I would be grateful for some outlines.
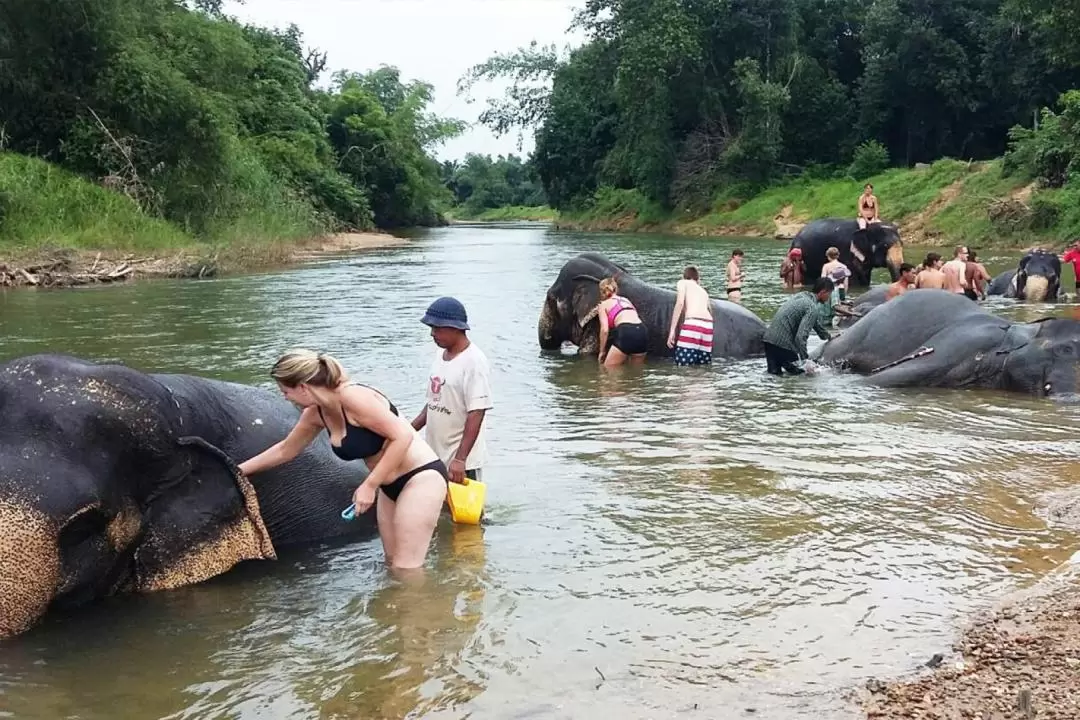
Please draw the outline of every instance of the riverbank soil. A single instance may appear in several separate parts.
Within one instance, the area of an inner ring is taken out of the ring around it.
[[[868,717],[877,720],[919,719],[952,720],[1075,720],[1080,717],[1080,567],[1069,565],[1027,589],[1013,594],[976,616],[953,646],[953,656],[928,658],[933,670],[922,669],[925,674],[886,682],[872,679],[853,696]],[[1048,519],[1055,524],[1075,529],[1080,521],[1080,500],[1074,491],[1046,498]]]
[[[287,266],[328,256],[407,244],[406,239],[383,233],[339,233],[303,241],[231,246],[213,249],[192,248],[160,254],[134,253],[123,251],[91,251],[66,248],[36,248],[17,251],[9,258],[0,256],[0,287],[26,287],[61,288],[122,282],[139,278],[203,278],[231,272]]]

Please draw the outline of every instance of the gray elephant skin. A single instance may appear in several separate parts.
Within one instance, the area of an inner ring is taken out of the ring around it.
[[[914,290],[876,307],[845,332],[822,346],[814,353],[816,361],[864,375],[871,384],[889,387],[987,388],[1034,395],[1075,398],[1080,374],[1080,321],[1055,318],[1019,324],[993,314],[962,295],[935,289]],[[933,352],[913,357],[922,348]]]
[[[672,357],[675,351],[666,345],[677,292],[646,283],[635,277],[626,269],[598,253],[582,253],[565,263],[554,283],[548,289],[538,323],[538,338],[541,349],[558,350],[565,341],[578,346],[580,354],[597,355],[599,350],[599,321],[594,310],[599,302],[599,281],[607,277],[615,277],[620,293],[633,303],[649,333],[648,357]],[[763,338],[766,325],[756,314],[740,305],[726,300],[712,300],[714,323],[713,356],[740,359],[764,355]]]
[[[1025,253],[1018,262],[1017,268],[1004,271],[992,279],[987,289],[987,295],[1000,296],[1034,302],[1054,301],[1060,298],[1061,290],[1061,262],[1059,256],[1053,252],[1037,249]]]
[[[884,222],[872,223],[865,229],[860,229],[857,220],[831,217],[814,220],[803,227],[791,241],[789,249],[800,248],[806,268],[805,281],[808,285],[821,276],[822,267],[827,263],[826,253],[829,247],[836,247],[839,252],[839,260],[845,264],[852,274],[849,280],[849,287],[868,287],[871,282],[872,271],[876,268],[886,268],[892,281],[898,280],[900,265],[904,262],[902,238],[896,225]],[[863,258],[856,257],[850,249],[853,243]]]
[[[0,365],[0,604],[0,637],[24,633],[52,609],[77,607],[114,594],[171,589],[203,582],[247,560],[276,559],[278,549],[336,537],[370,538],[376,531],[373,510],[349,523],[339,517],[367,470],[334,457],[324,433],[295,460],[246,480],[234,465],[285,438],[300,412],[278,394],[247,386],[186,375],[148,374],[123,365],[92,363],[72,356],[48,354],[17,358]]]

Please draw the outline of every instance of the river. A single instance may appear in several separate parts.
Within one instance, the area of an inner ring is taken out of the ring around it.
[[[687,261],[700,266],[706,286],[720,289],[724,264],[737,244],[747,252],[748,306],[767,319],[784,298],[776,272],[787,243],[758,239],[704,239],[558,232],[537,224],[445,227],[421,233],[410,244],[274,273],[198,281],[156,281],[100,289],[0,294],[0,356],[55,350],[156,371],[193,373],[270,387],[267,369],[281,351],[296,344],[334,353],[357,378],[383,389],[409,417],[420,408],[434,347],[419,317],[432,298],[453,293],[468,306],[475,341],[492,361],[496,409],[490,414],[489,523],[481,528],[440,523],[425,587],[401,586],[387,577],[377,541],[287,552],[278,562],[249,565],[200,586],[145,596],[116,598],[68,616],[51,618],[24,636],[0,644],[0,717],[51,718],[582,718],[604,713],[622,718],[857,718],[843,692],[867,679],[909,672],[948,647],[958,621],[1002,593],[1037,580],[1080,548],[1077,535],[1047,527],[1034,506],[1041,493],[1067,487],[1079,448],[1077,407],[990,392],[874,390],[842,375],[778,379],[766,376],[762,359],[691,369],[661,364],[606,373],[570,353],[541,353],[535,327],[545,292],[565,260],[588,248],[605,252],[645,279],[672,287]],[[1018,307],[999,300],[990,305],[1024,319],[1064,310],[1058,306]],[[991,273],[1015,264],[1016,255],[986,253]]]

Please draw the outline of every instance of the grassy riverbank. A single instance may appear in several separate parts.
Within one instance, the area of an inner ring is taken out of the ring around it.
[[[139,276],[187,277],[288,265],[320,253],[339,252],[399,244],[405,241],[384,233],[328,233],[298,213],[290,213],[288,204],[269,204],[221,225],[210,237],[197,237],[172,223],[146,215],[127,195],[98,185],[45,161],[4,151],[0,155],[0,285],[68,285],[118,281]]]
[[[1023,247],[1039,243],[1059,247],[1080,233],[1080,200],[1071,189],[1036,190],[1027,178],[1003,174],[1001,160],[974,164],[944,158],[927,167],[891,169],[870,178],[883,209],[883,218],[900,224],[905,241],[926,245],[970,244],[977,247]],[[800,179],[765,191],[749,199],[718,196],[709,212],[701,216],[666,212],[636,191],[603,188],[596,193],[592,207],[581,213],[562,213],[556,220],[557,227],[590,230],[648,231],[701,236],[722,234],[790,238],[810,219],[830,216],[853,217],[863,182],[850,179]]]
[[[508,206],[504,207],[487,209],[479,213],[469,213],[463,208],[456,208],[447,214],[452,221],[513,221],[517,220],[536,221],[552,221],[557,219],[559,215],[557,211],[547,206]]]

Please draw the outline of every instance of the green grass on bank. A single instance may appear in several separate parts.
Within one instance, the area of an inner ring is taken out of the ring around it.
[[[1004,247],[1043,244],[1057,248],[1080,235],[1080,188],[1041,189],[1030,192],[1028,177],[1003,174],[1001,159],[977,164],[944,158],[925,168],[891,168],[869,179],[881,204],[883,220],[899,223],[905,232],[917,233],[920,241],[945,245],[963,243]],[[707,214],[700,216],[666,211],[635,190],[600,188],[585,211],[561,214],[558,221],[565,226],[585,229],[648,230],[694,235],[747,233],[773,236],[780,224],[796,224],[823,217],[855,217],[857,199],[865,182],[848,178],[798,179],[766,190],[748,199],[718,196]]]
[[[242,168],[231,181],[243,203],[232,209],[231,217],[218,220],[209,232],[197,237],[176,224],[145,214],[135,202],[120,192],[106,188],[43,160],[11,152],[0,152],[0,252],[46,248],[144,252],[166,252],[187,248],[205,249],[272,244],[306,239],[320,233],[320,227],[311,210],[298,200],[287,198],[263,167]]]
[[[471,213],[462,208],[456,208],[449,213],[449,217],[459,220],[484,221],[512,221],[517,220],[540,221],[548,221],[555,220],[558,216],[557,211],[546,206],[509,206],[505,207],[488,209],[478,213]]]

